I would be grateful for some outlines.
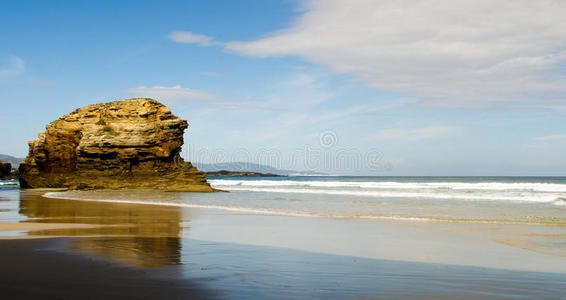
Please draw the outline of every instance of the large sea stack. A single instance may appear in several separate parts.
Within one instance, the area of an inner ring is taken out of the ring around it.
[[[188,162],[184,162],[179,153],[183,144],[183,134],[188,125],[187,121],[172,114],[169,108],[152,99],[138,98],[114,102],[90,105],[76,110],[47,125],[45,131],[39,133],[37,140],[29,142],[29,154],[20,166],[20,185],[24,188],[112,189],[123,188],[151,188],[174,191],[209,192],[213,191],[203,174]]]

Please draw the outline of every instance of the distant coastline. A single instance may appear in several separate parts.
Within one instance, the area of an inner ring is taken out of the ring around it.
[[[245,171],[235,171],[219,170],[221,171],[205,172],[206,177],[288,177],[285,175],[281,175],[270,173],[253,172]]]
[[[206,173],[213,172],[217,172],[229,170],[231,172],[261,173],[266,174],[270,174],[282,176],[327,176],[328,174],[320,172],[311,171],[305,170],[301,171],[297,170],[290,170],[280,169],[267,165],[248,162],[231,162],[213,163],[209,163],[193,162],[193,165],[197,167],[201,171]]]

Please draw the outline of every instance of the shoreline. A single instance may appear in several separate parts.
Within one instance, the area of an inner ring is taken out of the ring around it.
[[[194,205],[180,207],[174,203],[142,203],[126,201],[109,201],[89,199],[70,199],[45,197],[43,192],[25,191],[19,194],[26,199],[26,206],[40,210],[32,215],[35,219],[20,224],[39,224],[35,225],[3,225],[22,231],[28,226],[28,236],[119,236],[132,236],[134,228],[142,226],[137,235],[149,237],[177,237],[248,245],[281,247],[318,253],[353,256],[362,258],[484,267],[512,270],[566,273],[566,250],[559,248],[549,251],[543,243],[564,241],[563,228],[550,225],[441,222],[429,222],[388,219],[360,219],[278,215]],[[108,210],[114,210],[125,216],[141,214],[142,219],[99,219]],[[156,223],[144,224],[155,217],[162,220]],[[161,222],[171,223],[161,230]],[[50,205],[58,215],[51,216]],[[233,235],[234,228],[238,228],[238,235]],[[348,244],[335,243],[346,239]],[[66,210],[57,209],[62,204]],[[67,215],[72,215],[74,219],[68,219]],[[35,202],[44,204],[36,207]]]
[[[47,198],[78,201],[113,203],[123,204],[165,206],[193,209],[203,209],[220,210],[232,212],[259,215],[266,215],[288,217],[321,218],[325,219],[373,221],[409,222],[426,223],[461,224],[494,225],[540,226],[561,227],[566,227],[565,223],[522,221],[487,219],[467,219],[413,216],[390,216],[368,215],[331,215],[302,212],[290,212],[248,207],[241,206],[228,206],[209,204],[181,203],[173,203],[154,201],[131,200],[121,199],[109,199],[83,198],[76,196],[55,195],[52,193],[63,192],[120,192],[131,191],[138,192],[139,190],[131,189],[133,190],[107,190],[85,191],[76,190],[48,191],[40,196]],[[145,191],[156,192],[161,191],[149,189]],[[41,192],[44,190],[27,190]],[[217,190],[224,192],[230,192],[228,191]]]
[[[205,208],[188,208],[46,198],[40,192],[26,192],[0,194],[0,202],[6,209],[0,215],[7,221],[10,215],[20,215],[21,219],[3,227],[22,229],[16,233],[23,239],[0,240],[0,265],[7,264],[0,281],[0,288],[11,287],[6,293],[13,298],[97,298],[118,299],[126,297],[168,299],[175,298],[282,299],[301,298],[324,299],[365,298],[442,298],[490,298],[513,297],[553,298],[566,293],[566,262],[564,258],[506,245],[494,239],[533,230],[533,226],[446,224],[418,222],[349,220],[264,215]],[[92,297],[91,289],[97,289]],[[148,194],[151,199],[158,195]]]

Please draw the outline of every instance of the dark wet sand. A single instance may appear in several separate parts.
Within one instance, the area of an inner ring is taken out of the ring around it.
[[[204,298],[247,299],[547,299],[562,299],[566,291],[566,275],[562,259],[494,243],[471,233],[455,239],[453,234],[418,225],[410,226],[394,223],[389,224],[325,219],[254,215],[204,209],[183,209],[173,206],[147,205],[82,201],[46,198],[32,191],[9,191],[0,195],[0,234],[15,240],[0,240],[0,299],[200,299]],[[363,257],[364,253],[376,253],[383,249],[389,249],[417,256],[430,250],[441,251],[440,256],[456,257],[473,264],[468,266]],[[507,259],[507,265],[535,266],[532,271],[480,267],[472,263]],[[539,272],[551,266],[556,273]],[[392,234],[400,235],[402,239],[393,239]],[[424,243],[430,239],[438,244]]]
[[[84,255],[76,255],[55,251],[65,243],[65,239],[54,239],[0,240],[0,291],[2,299],[207,299],[216,298],[210,293],[185,280],[166,278],[164,273],[168,271],[157,268],[143,268],[126,267],[122,265],[88,257]]]

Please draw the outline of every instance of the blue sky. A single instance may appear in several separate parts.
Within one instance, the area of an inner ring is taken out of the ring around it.
[[[373,175],[566,175],[566,20],[566,4],[562,1],[478,1],[462,5],[446,0],[416,1],[312,1],[24,1],[0,4],[0,121],[2,125],[0,153],[25,157],[28,144],[47,123],[83,105],[140,96],[156,98],[172,108],[174,113],[190,121],[183,154],[188,160],[210,162],[246,160],[291,169],[311,169],[334,174]]]

